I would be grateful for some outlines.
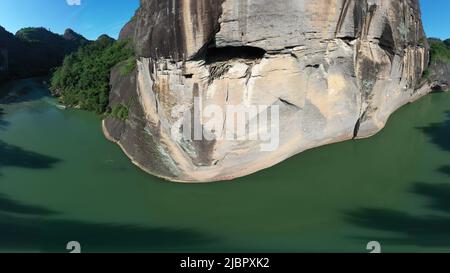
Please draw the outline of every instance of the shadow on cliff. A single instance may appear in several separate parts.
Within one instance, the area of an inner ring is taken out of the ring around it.
[[[450,165],[446,165],[439,168],[436,171],[445,176],[448,183],[429,183],[417,182],[412,184],[410,192],[422,198],[428,202],[426,208],[431,212],[424,214],[418,214],[392,209],[361,208],[356,210],[345,213],[345,217],[348,222],[357,226],[368,229],[387,232],[392,232],[392,236],[387,236],[377,239],[387,244],[398,244],[406,246],[441,247],[450,247]],[[450,112],[447,112],[445,121],[441,123],[435,123],[425,127],[419,128],[434,144],[444,151],[450,152]],[[364,237],[356,237],[353,239],[369,241],[375,238]]]
[[[66,246],[69,241],[80,241],[83,252],[123,252],[182,251],[206,245],[216,240],[194,231],[185,229],[174,229],[161,227],[151,228],[128,225],[105,224],[56,219],[57,213],[38,206],[25,205],[9,199],[0,194],[0,250],[9,252],[20,251],[66,252]]]

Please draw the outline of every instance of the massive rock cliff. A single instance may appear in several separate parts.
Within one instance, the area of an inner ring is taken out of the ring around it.
[[[137,55],[137,69],[130,75],[122,75],[119,67],[112,71],[110,105],[127,105],[129,112],[127,121],[109,118],[103,122],[105,136],[119,144],[133,162],[149,173],[174,181],[195,182],[227,180],[246,175],[274,165],[305,150],[335,142],[372,136],[384,127],[390,115],[400,107],[426,94],[429,90],[421,87],[421,77],[428,64],[428,44],[423,31],[418,0],[288,0],[280,1],[258,0],[141,0],[141,5],[135,16],[122,30],[121,39],[131,39],[135,44]],[[239,124],[239,115],[228,106],[241,106],[248,110],[245,124]],[[223,109],[223,115],[211,115],[210,109]],[[245,136],[234,125],[244,125]],[[265,145],[274,149],[261,149]]]

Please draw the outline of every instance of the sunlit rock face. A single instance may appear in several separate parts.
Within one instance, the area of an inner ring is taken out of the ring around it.
[[[305,150],[331,143],[372,136],[384,127],[390,115],[401,106],[427,93],[429,89],[421,88],[421,77],[428,64],[428,45],[423,31],[419,5],[417,0],[214,0],[141,0],[141,6],[134,17],[122,30],[121,38],[134,41],[138,57],[136,70],[130,75],[121,75],[119,67],[112,72],[110,105],[124,104],[130,109],[127,121],[109,118],[104,121],[104,132],[109,139],[118,143],[135,164],[150,173],[172,181],[201,182],[228,180],[247,175],[272,166]],[[238,106],[248,110],[243,120],[229,108]],[[238,130],[239,125],[244,126],[245,134]]]

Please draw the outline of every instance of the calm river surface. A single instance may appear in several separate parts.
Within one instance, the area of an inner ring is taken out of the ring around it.
[[[131,163],[116,145],[109,142],[102,135],[100,118],[90,113],[74,110],[60,110],[46,88],[32,79],[4,86],[2,92],[11,91],[15,94],[0,101],[0,252],[66,252],[67,241],[79,241],[84,252],[108,251],[113,252],[312,252],[367,252],[366,247],[368,241],[379,241],[384,252],[411,251],[418,252],[441,251],[450,252],[450,93],[432,94],[411,105],[407,105],[393,115],[385,130],[373,138],[326,146],[303,153],[275,167],[232,182],[197,185],[187,185],[164,182],[141,171]]]

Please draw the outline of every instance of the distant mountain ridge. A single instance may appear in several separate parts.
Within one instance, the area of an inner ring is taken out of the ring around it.
[[[52,69],[61,65],[65,56],[75,51],[81,46],[90,43],[86,38],[70,29],[67,29],[63,35],[56,34],[42,27],[36,28],[24,28],[18,31],[15,35],[9,32],[4,28],[0,26],[0,80],[13,79],[17,79],[47,75]]]

